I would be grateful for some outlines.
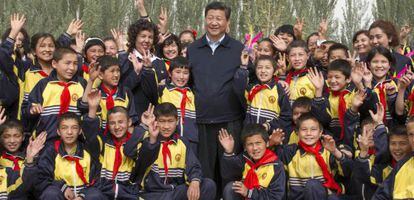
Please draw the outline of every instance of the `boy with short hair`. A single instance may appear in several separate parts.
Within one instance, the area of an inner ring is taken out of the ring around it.
[[[329,47],[328,53],[328,57],[329,63],[333,62],[334,60],[341,59],[345,60],[346,59],[351,55],[348,54],[349,50],[348,47],[340,43],[334,43],[333,45]]]
[[[232,136],[224,129],[220,130],[219,140],[224,149],[225,152],[222,158],[221,172],[228,180],[236,180],[227,184],[222,195],[224,199],[240,199],[244,198],[251,199],[282,199],[285,194],[286,177],[282,162],[278,158],[276,154],[267,148],[269,145],[269,137],[267,132],[264,127],[259,124],[246,124],[242,132],[242,140],[244,144],[245,152],[236,156],[234,153],[234,141]]]
[[[140,142],[131,138],[127,143],[124,150],[125,154],[130,156],[134,154],[138,158],[136,174],[143,178],[138,178],[141,189],[145,192],[140,196],[145,199],[214,199],[216,194],[216,187],[214,182],[210,179],[202,177],[201,167],[197,158],[192,150],[189,146],[188,141],[180,136],[176,131],[176,127],[178,122],[177,109],[172,103],[162,103],[157,106],[155,112],[151,105],[146,112],[144,112],[142,119],[141,131],[145,131],[144,127],[148,127],[143,140]]]
[[[76,75],[77,69],[77,61],[78,63],[76,52],[68,48],[60,48],[54,51],[52,65],[54,69],[48,77],[41,80],[30,93],[28,102],[27,113],[29,113],[31,120],[38,120],[35,133],[38,134],[43,131],[47,131],[47,141],[50,142],[58,138],[56,131],[57,127],[57,117],[69,111],[80,115],[80,112],[76,106],[78,100],[83,94],[86,84],[84,80]]]
[[[55,141],[52,145],[48,145],[39,160],[39,181],[37,185],[38,191],[43,191],[39,199],[62,199],[60,200],[68,199],[83,200],[92,199],[103,199],[105,198],[101,192],[93,186],[99,174],[100,165],[99,160],[99,156],[90,144],[79,141],[79,137],[81,134],[81,122],[80,118],[76,113],[68,112],[59,116],[57,123],[57,133],[61,139]]]
[[[306,97],[300,97],[294,101],[292,105],[292,131],[288,136],[286,139],[288,139],[288,141],[283,143],[292,144],[296,144],[300,141],[299,140],[298,136],[295,130],[295,127],[297,123],[297,120],[302,114],[310,112],[312,103],[312,101],[310,98]]]

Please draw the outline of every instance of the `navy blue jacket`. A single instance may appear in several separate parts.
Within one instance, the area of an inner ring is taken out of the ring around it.
[[[198,123],[219,123],[237,120],[242,118],[244,114],[243,104],[234,92],[232,88],[232,82],[234,74],[241,64],[240,58],[243,48],[243,44],[227,35],[223,39],[217,49],[213,52],[208,43],[205,35],[192,43],[188,48],[187,53],[187,57],[189,61],[192,72],[193,84],[197,114],[196,118]]]

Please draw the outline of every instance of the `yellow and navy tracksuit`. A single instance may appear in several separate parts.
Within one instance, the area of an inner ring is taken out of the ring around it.
[[[124,144],[120,147],[120,151],[122,158],[116,175],[113,174],[116,157],[116,149],[114,139],[110,133],[103,135],[100,126],[100,121],[98,118],[92,119],[85,116],[84,121],[83,130],[85,134],[85,138],[91,146],[89,147],[99,151],[99,158],[101,165],[100,178],[96,185],[97,188],[106,196],[111,199],[136,199],[138,194],[138,187],[132,184],[130,178],[135,166],[135,161],[123,154]]]
[[[154,96],[150,87],[147,83],[147,78],[155,79],[157,83],[165,83],[168,77],[168,73],[166,69],[165,63],[159,58],[154,55],[151,59],[153,68],[146,69],[144,67],[138,76],[135,71],[132,63],[128,60],[129,53],[125,52],[119,52],[118,56],[120,64],[121,70],[121,83],[124,87],[128,87],[131,91],[134,96],[134,101],[136,112],[140,117],[147,108],[149,104],[158,105],[158,95]],[[139,61],[142,61],[142,56],[136,50],[134,51]],[[157,88],[154,89],[157,90]]]
[[[386,104],[385,117],[384,123],[389,126],[391,126],[396,123],[394,121],[395,111],[395,102],[397,95],[397,93],[392,94],[388,94],[388,93],[385,87],[385,84],[389,84],[395,88],[397,90],[398,86],[397,85],[397,80],[395,79],[388,78],[388,79],[382,82],[377,82],[373,80],[372,86],[373,84],[374,88],[373,86],[373,93],[374,91],[377,97],[377,98],[381,103]],[[382,100],[383,102],[380,101]]]
[[[358,195],[365,199],[371,199],[372,196],[377,188],[377,185],[382,183],[383,179],[384,166],[389,162],[388,139],[388,131],[385,125],[378,125],[375,129],[373,137],[375,145],[373,154],[372,154],[365,158],[361,158],[359,155],[359,150],[356,151],[353,169],[353,173],[352,177],[354,177],[353,183],[353,187],[358,188]]]
[[[193,152],[197,152],[198,136],[198,129],[196,123],[195,97],[193,92],[189,87],[179,88],[170,83],[167,83],[166,87],[162,86],[158,89],[161,93],[159,102],[161,103],[168,102],[174,104],[177,109],[179,121],[177,128],[177,132],[180,133],[180,137],[185,137],[190,143],[190,147],[192,148]],[[183,118],[182,114],[181,105],[182,101],[185,101],[185,107],[182,108],[186,110]],[[183,90],[186,89],[186,96],[177,90]]]
[[[304,199],[305,196],[312,197],[323,198],[331,193],[321,184],[325,182],[321,167],[318,164],[314,155],[306,152],[298,144],[290,144],[292,145],[278,146],[276,148],[277,154],[285,166],[286,172],[287,170],[288,199]],[[342,167],[350,160],[344,156],[339,161],[329,151],[322,147],[319,151],[325,162],[329,171],[334,177],[337,175],[343,175]]]
[[[120,106],[125,108],[128,110],[130,119],[131,119],[133,124],[137,124],[139,120],[137,115],[136,112],[134,103],[133,96],[129,89],[122,86],[117,86],[117,90],[113,96],[114,106]],[[101,92],[101,96],[99,112],[97,114],[101,120],[101,125],[102,129],[106,129],[108,111],[106,105],[106,100],[108,95],[103,89],[101,85],[97,87]],[[79,99],[77,105],[79,110],[83,113],[87,113],[89,108],[87,102],[82,102],[82,99]]]
[[[76,196],[80,196],[86,199],[104,199],[103,195],[95,188],[93,186],[99,176],[100,164],[98,160],[99,155],[96,155],[95,151],[91,145],[87,143],[78,142],[74,154],[70,155],[65,151],[63,142],[58,140],[47,146],[45,150],[41,154],[38,165],[39,170],[38,179],[38,184],[36,184],[37,190],[43,192],[39,199],[64,199],[63,194],[67,188],[71,188],[74,192]],[[83,172],[84,177],[80,177],[77,165],[75,161],[69,161],[68,158],[78,159]],[[86,183],[81,179],[85,179]]]
[[[58,138],[56,131],[57,129],[57,118],[59,114],[61,103],[61,95],[65,87],[60,86],[55,69],[47,78],[41,80],[29,94],[28,105],[26,112],[29,116],[30,120],[37,120],[36,134],[40,134],[43,130],[47,132],[47,141],[52,141]],[[70,103],[69,107],[68,112],[73,112],[80,115],[80,112],[77,107],[77,103],[78,99],[82,97],[86,83],[82,78],[75,76],[68,83],[70,84],[68,88],[70,93]],[[38,116],[34,116],[30,115],[30,109],[33,104],[40,104],[43,108],[43,112]]]
[[[276,160],[276,161],[262,165],[255,169],[258,179],[261,188],[257,189],[254,188],[248,191],[248,199],[283,199],[285,194],[286,182],[286,177],[284,169],[283,164],[280,160]],[[238,155],[232,154],[228,154],[224,153],[222,157],[222,161],[220,167],[221,172],[223,179],[227,180],[238,181],[245,179],[250,167],[246,162],[247,159],[254,163],[252,159],[248,156],[247,151]]]
[[[414,199],[414,175],[413,171],[414,167],[414,152],[412,152],[407,156],[398,162],[395,167],[389,175],[379,187],[372,199],[378,200],[393,199]]]
[[[339,118],[339,111],[338,107],[339,105],[340,99],[339,95],[335,96],[330,92],[319,98],[314,98],[312,101],[312,105],[311,112],[315,115],[322,124],[334,138],[336,142],[345,143],[345,139],[350,136],[345,136],[346,129],[342,130]],[[376,99],[375,95],[370,95],[372,94],[371,90],[367,89],[367,96],[364,101],[360,108],[360,114],[365,113],[365,115],[369,114],[368,110],[376,110],[375,107]],[[344,95],[344,99],[346,104],[345,110],[351,107],[353,98],[356,93],[352,86],[344,90],[341,92],[347,91],[348,93]],[[341,137],[341,131],[345,131],[342,139]],[[346,111],[344,114],[344,125],[345,123]],[[347,144],[351,141],[346,141]]]
[[[289,97],[291,102],[295,101],[298,98],[304,96],[311,98],[311,99],[315,97],[315,94],[316,90],[314,86],[307,76],[307,72],[303,72],[305,73],[302,73],[297,76],[292,77],[292,78],[289,84],[290,86],[290,95]]]
[[[206,178],[202,178],[201,166],[196,156],[189,146],[189,142],[185,138],[181,138],[178,134],[174,134],[165,140],[170,143],[166,146],[171,156],[164,157],[163,150],[164,140],[159,135],[159,138],[155,144],[150,144],[148,136],[148,131],[144,134],[144,139],[139,142],[135,139],[131,137],[124,149],[124,153],[128,156],[134,156],[133,153],[137,157],[136,170],[136,174],[143,177],[138,179],[141,189],[145,192],[141,195],[145,199],[183,199],[187,197],[186,192],[188,185],[191,181],[200,181],[200,196],[204,199],[214,199],[216,188],[214,182],[211,180]],[[139,126],[140,132],[145,131],[145,129]],[[166,164],[164,167],[164,160]]]

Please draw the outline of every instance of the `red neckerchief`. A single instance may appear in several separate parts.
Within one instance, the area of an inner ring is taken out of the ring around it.
[[[332,95],[335,97],[339,96],[338,111],[338,117],[340,124],[341,128],[340,139],[341,141],[344,137],[344,118],[346,111],[347,107],[346,106],[346,102],[344,96],[350,92],[347,90],[343,90],[345,91],[332,91]]]
[[[40,70],[36,72],[38,73],[43,77],[48,77],[48,74],[42,70]]]
[[[275,162],[278,158],[276,154],[270,150],[268,149],[267,148],[263,156],[258,162],[254,163],[250,160],[249,159],[245,159],[246,163],[250,168],[249,171],[248,171],[243,183],[249,190],[255,188],[260,188],[260,183],[259,185],[258,177],[256,173],[256,169],[257,169],[261,166],[271,163]]]
[[[299,70],[293,71],[291,71],[288,73],[285,81],[290,85],[292,78],[302,74],[305,73],[309,72],[307,71],[309,70],[305,67]]]
[[[59,80],[58,85],[64,87],[64,88],[61,94],[60,99],[60,106],[59,115],[66,113],[69,109],[70,101],[71,101],[71,97],[69,89],[69,86],[73,83],[68,82],[68,83],[60,81]]]
[[[117,174],[120,166],[122,163],[122,158],[121,147],[124,143],[130,139],[131,135],[132,134],[127,131],[126,133],[126,137],[119,141],[112,135],[112,140],[113,140],[116,151],[115,152],[115,157],[113,169],[112,179],[115,180]]]
[[[378,96],[379,94],[379,99],[381,104],[382,104],[384,111],[386,111],[387,107],[386,97],[385,90],[385,85],[384,83],[380,83],[378,84],[377,84],[376,88],[377,88],[379,92]],[[383,121],[385,124],[386,120],[386,112],[384,112]]]
[[[409,115],[410,117],[414,115],[414,92],[413,92],[408,96],[408,100],[412,103],[409,113]]]
[[[167,159],[169,159],[171,164],[171,162],[172,162],[170,149],[169,149],[168,145],[173,144],[174,144],[174,141],[172,140],[167,141],[161,142],[162,147],[163,165],[164,165],[165,179],[164,183],[168,182],[167,181],[169,168],[168,166]]]
[[[14,166],[13,165],[13,170],[16,171],[20,171],[19,160],[24,160],[21,158],[16,156],[10,155],[5,152],[3,152],[2,157],[11,161],[12,161]]]
[[[178,87],[175,88],[173,89],[181,93],[182,95],[180,106],[181,115],[182,123],[183,125],[184,123],[185,113],[186,103],[190,101],[187,95],[187,93],[188,89],[186,88],[176,88]]]
[[[375,155],[376,151],[375,148],[369,148],[368,151],[368,155]]]
[[[250,91],[248,94],[248,99],[250,102],[254,99],[255,95],[261,91],[262,90],[270,88],[267,84],[259,84],[255,86],[254,86]]]
[[[82,64],[82,71],[86,73],[87,74],[89,74],[89,66],[85,64]]]
[[[101,87],[104,92],[105,92],[106,96],[106,107],[107,111],[112,110],[114,106],[114,102],[113,95],[117,92],[117,88],[116,86],[113,90],[109,89],[102,84],[101,83]]]
[[[391,167],[394,168],[395,168],[395,167],[398,162],[393,158],[392,157],[391,163]]]
[[[69,161],[75,162],[75,164],[76,172],[78,176],[83,182],[86,186],[88,183],[88,181],[86,180],[82,165],[80,164],[79,160],[80,159],[75,157],[68,155],[63,158]],[[55,148],[56,153],[59,153],[59,147],[61,143],[60,139],[54,142]]]
[[[328,167],[322,156],[319,152],[321,150],[322,146],[319,140],[318,142],[317,142],[315,147],[310,146],[306,144],[301,141],[298,142],[299,146],[306,152],[311,154],[315,156],[315,158],[323,173],[323,176],[325,180],[325,182],[323,185],[324,187],[338,191],[337,192],[339,195],[342,191],[341,187],[335,181],[331,173],[329,172]]]

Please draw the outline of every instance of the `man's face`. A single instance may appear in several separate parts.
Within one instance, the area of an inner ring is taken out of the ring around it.
[[[226,31],[226,30],[229,24],[229,20],[227,20],[225,15],[225,11],[221,10],[214,10],[214,9],[208,11],[205,20],[205,27],[209,36],[210,37],[215,38],[220,37],[227,32]]]

